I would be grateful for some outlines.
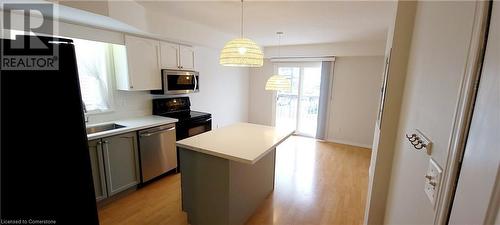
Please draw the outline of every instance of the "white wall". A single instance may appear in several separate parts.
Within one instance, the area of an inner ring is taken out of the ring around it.
[[[432,207],[424,192],[424,179],[430,158],[423,151],[415,151],[404,137],[405,132],[418,128],[429,138],[433,141],[432,156],[441,166],[445,165],[459,91],[460,83],[465,72],[465,67],[471,35],[476,2],[418,2],[408,63],[406,79],[398,131],[395,142],[393,165],[385,215],[385,224],[432,224],[435,212]]]
[[[189,21],[157,11],[148,11],[149,31],[152,33],[159,35],[168,39],[184,43],[191,44],[198,46],[204,46],[219,50],[221,50],[227,41],[235,37],[234,35],[230,35],[204,25]]]
[[[249,89],[249,95],[250,100],[249,105],[249,122],[258,124],[267,125],[272,125],[272,116],[273,112],[272,107],[273,105],[274,95],[272,91],[268,91],[264,90],[266,82],[270,76],[274,73],[274,67],[269,59],[265,59],[263,67],[259,68],[250,68],[250,72],[249,80],[250,84]]]
[[[99,27],[113,29],[124,29],[130,32],[148,31],[147,12],[143,6],[132,0],[124,1],[77,1],[55,0],[46,0],[60,4],[57,9],[59,18],[65,21],[80,24],[87,24]]]
[[[366,41],[364,42],[344,42],[332,43],[318,44],[296,45],[280,46],[280,48],[273,46],[265,47],[264,52],[266,58],[270,58],[282,56],[291,57],[305,57],[338,56],[379,56],[384,55],[386,41]]]
[[[394,139],[397,135],[398,123],[398,119],[393,118],[399,118],[407,66],[409,50],[411,43],[416,3],[415,1],[398,1],[394,3],[392,14],[393,19],[390,25],[387,37],[387,42],[385,54],[386,59],[390,58],[390,62],[387,67],[387,73],[384,78],[386,83],[382,122],[378,120],[374,131],[374,139],[372,149],[368,180],[368,190],[364,220],[364,224],[384,224],[384,219],[386,202],[394,149]]]
[[[195,65],[200,74],[200,92],[189,95],[191,100],[192,109],[212,113],[213,120],[212,123],[214,128],[228,125],[235,122],[248,122],[249,78],[249,74],[248,69],[244,68],[230,67],[221,66],[218,61],[219,51],[210,48],[202,47],[196,47]]]
[[[108,8],[109,12],[108,16],[123,22],[134,27],[139,28],[145,31],[151,30],[149,28],[147,10],[143,6],[138,3],[134,1],[108,1]]]
[[[330,100],[329,120],[327,128],[327,140],[329,141],[371,148],[373,140],[373,134],[378,110],[380,91],[384,66],[384,56],[369,56],[367,57],[336,57],[334,69],[333,80],[332,96]]]
[[[113,95],[113,110],[109,112],[94,114],[89,114],[88,116],[89,124],[100,123],[115,120],[144,116],[152,114],[152,96],[146,91],[140,91],[134,92],[114,90],[112,93]]]

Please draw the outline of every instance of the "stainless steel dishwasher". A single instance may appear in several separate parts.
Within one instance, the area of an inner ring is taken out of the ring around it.
[[[166,125],[139,131],[140,156],[141,166],[142,182],[146,182],[156,177],[177,167],[176,135],[175,124]]]

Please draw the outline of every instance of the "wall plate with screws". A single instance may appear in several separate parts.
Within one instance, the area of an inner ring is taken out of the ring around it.
[[[440,187],[442,170],[438,164],[431,158],[430,157],[428,169],[424,177],[425,177],[425,185],[424,190],[434,209],[436,204],[436,200],[438,196],[439,188]]]

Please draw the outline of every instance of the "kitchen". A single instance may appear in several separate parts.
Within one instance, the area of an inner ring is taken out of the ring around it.
[[[23,87],[39,94],[27,98],[51,99],[47,101],[33,100],[31,104],[16,104],[26,102],[25,97],[2,85],[3,105],[6,101],[14,105],[2,109],[17,110],[3,115],[17,115],[25,120],[21,123],[8,125],[10,133],[22,133],[21,128],[36,124],[45,130],[29,143],[32,149],[49,137],[58,139],[51,152],[33,152],[29,166],[21,167],[10,156],[10,162],[21,174],[6,183],[15,184],[25,202],[35,198],[50,210],[48,203],[53,201],[58,216],[45,218],[64,222],[66,218],[85,218],[81,223],[120,224],[241,224],[250,219],[255,224],[269,223],[266,211],[254,214],[263,205],[272,204],[272,192],[289,202],[322,188],[343,190],[345,198],[355,197],[352,214],[355,221],[361,222],[365,199],[356,192],[365,189],[369,152],[365,147],[371,143],[371,138],[361,141],[363,148],[316,142],[313,138],[291,136],[293,128],[273,128],[272,123],[259,120],[253,110],[267,111],[274,105],[269,100],[276,99],[274,87],[290,89],[292,78],[275,77],[277,81],[267,78],[276,72],[267,70],[274,63],[261,52],[254,53],[255,43],[250,43],[249,52],[261,58],[246,67],[224,66],[220,64],[234,64],[231,59],[222,57],[220,50],[236,36],[164,12],[161,5],[133,1],[119,2],[88,2],[63,1],[55,5],[59,19],[50,21],[50,14],[41,22],[48,22],[38,30],[41,36],[52,34],[61,39],[44,41],[48,45],[61,48],[59,55],[61,61],[73,58],[66,48],[73,44],[75,62],[59,61],[63,74],[78,71],[78,92],[69,88],[74,86],[74,80],[37,77]],[[372,102],[367,114],[375,121],[378,83],[382,69],[383,41],[378,41],[375,48],[366,47],[374,44],[367,42],[353,46],[351,52],[362,51],[362,57],[345,60],[366,61],[374,83],[366,83],[372,91],[365,94]],[[334,181],[315,187],[313,176],[315,169],[327,171],[332,164],[324,156],[344,152],[357,163],[333,171],[340,176],[354,173],[363,178],[345,183],[355,185],[355,189],[349,190]],[[250,24],[252,2],[209,3],[209,6],[232,6],[232,20],[227,21],[230,26],[237,25],[238,33]],[[280,43],[292,37],[286,32],[277,32],[273,24],[261,35],[268,44],[280,47]],[[334,53],[322,53],[304,46],[305,51],[318,56],[317,61],[325,61],[321,68],[311,71],[327,71],[333,67]],[[341,203],[343,197],[305,208],[299,202],[286,204],[293,210],[328,213],[317,207],[323,204],[333,205]],[[39,205],[13,207],[22,200],[11,199],[8,209],[13,212],[19,209],[26,215],[40,212]],[[12,38],[23,33],[23,24],[13,23],[16,29],[5,29],[3,35]],[[56,193],[61,199],[49,194],[40,196],[26,189],[32,184],[42,184],[44,193]],[[86,148],[82,151],[64,151],[64,146],[75,146],[77,142]],[[282,223],[291,220],[308,220],[309,216],[297,214],[300,218],[281,216]],[[37,122],[28,120],[33,109],[49,108],[37,113]],[[11,13],[13,22],[26,21],[23,14]],[[217,199],[227,199],[231,207],[211,198],[192,198],[192,196],[210,196]],[[21,142],[20,136],[9,136],[7,146]],[[330,222],[341,223],[348,218],[331,215]],[[288,175],[287,168],[296,168],[299,177]],[[73,210],[69,206],[77,202],[85,210]],[[45,170],[42,161],[52,161],[60,158]],[[39,5],[14,5],[8,7],[30,7],[40,9]],[[297,58],[286,51],[287,47],[283,47],[283,56]],[[56,175],[65,179],[46,178],[44,174]],[[301,7],[306,3],[300,3],[294,12],[302,13]],[[5,81],[2,75],[3,85],[23,80]],[[320,11],[322,4],[313,4],[313,8]],[[85,128],[82,134],[79,121],[84,123]],[[215,180],[199,179],[199,174]],[[311,195],[310,201],[323,201]],[[339,58],[338,68],[342,68],[343,59]],[[264,116],[269,119],[275,113],[269,112]],[[370,8],[369,4],[352,7]],[[320,89],[315,82],[310,89]],[[386,26],[381,20],[377,23],[382,28]],[[22,179],[35,172],[28,181]],[[295,194],[281,196],[290,190]],[[20,152],[18,160],[26,160]],[[334,52],[342,49],[333,45]],[[361,71],[355,76],[360,76],[367,71]],[[39,72],[50,75],[49,70]],[[250,30],[243,33],[253,36]],[[265,78],[263,83],[255,78]],[[365,129],[369,134],[371,124]],[[213,155],[221,160],[213,161]],[[234,192],[216,191],[228,189]],[[219,212],[217,208],[229,208]],[[313,108],[309,112],[319,111]]]
[[[232,0],[228,1],[58,0],[1,0],[0,5],[0,206],[0,224],[194,224],[299,224],[500,224],[500,157],[498,153],[499,111],[500,6],[498,1],[290,1]]]
[[[35,76],[25,85],[21,76],[7,76],[11,74],[28,74],[32,72],[2,71],[2,114],[24,118],[15,124],[2,122],[11,135],[23,133],[23,128],[36,126],[41,128],[29,143],[15,135],[2,138],[7,146],[26,142],[26,149],[40,149],[38,143],[46,143],[51,137],[50,151],[32,152],[27,160],[22,152],[15,152],[6,165],[13,166],[20,175],[7,181],[22,193],[11,198],[1,197],[9,203],[2,213],[12,219],[22,219],[20,215],[41,215],[39,219],[55,220],[63,224],[77,217],[84,224],[246,224],[297,223],[301,224],[336,223],[360,224],[363,220],[373,131],[377,117],[380,86],[384,64],[385,36],[393,3],[356,3],[343,10],[343,3],[287,3],[288,9],[282,12],[299,14],[288,28],[275,16],[276,23],[252,23],[255,12],[264,11],[271,15],[281,7],[280,3],[273,3],[271,9],[264,3],[239,1],[198,4],[194,2],[92,1],[52,1],[58,15],[29,16],[31,20],[51,21],[48,26],[37,27],[37,36],[55,36],[41,41],[59,54],[60,74],[46,79]],[[324,19],[341,20],[323,10],[336,9],[340,12],[366,11],[366,18],[351,17],[355,31],[343,30],[350,39],[337,34]],[[11,12],[14,29],[4,29],[3,37],[15,38],[15,34],[23,34],[25,15]],[[190,17],[210,6],[223,17],[212,16],[212,12],[200,13],[195,22]],[[20,38],[1,47],[15,53],[14,45],[22,42]],[[242,55],[249,53],[243,62],[230,61],[235,52]],[[6,4],[6,10],[41,6]],[[235,37],[252,37],[256,35],[263,44],[262,48],[252,41]],[[317,23],[320,28],[300,24],[300,18]],[[36,75],[52,75],[49,70],[31,71]],[[30,91],[28,97],[15,94],[23,88]],[[47,195],[37,196],[31,187],[35,187]],[[220,31],[213,23],[223,23],[226,30]],[[300,35],[305,28],[311,29],[311,35]],[[41,204],[22,205],[35,199]],[[292,127],[277,127],[280,121]],[[364,39],[356,40],[359,31]],[[308,132],[300,133],[304,124]],[[302,7],[307,7],[316,13],[310,13]],[[38,53],[31,48],[28,55]],[[377,27],[374,33],[367,27]],[[363,102],[354,106],[348,102]],[[340,182],[338,177],[349,177]],[[31,37],[29,43],[37,41]]]

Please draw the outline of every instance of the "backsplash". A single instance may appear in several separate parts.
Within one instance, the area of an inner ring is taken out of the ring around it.
[[[88,124],[92,124],[105,122],[110,121],[130,118],[144,116],[152,114],[152,103],[151,99],[153,98],[149,91],[122,91],[115,90],[113,93],[113,110],[109,112],[94,114],[88,114]]]

